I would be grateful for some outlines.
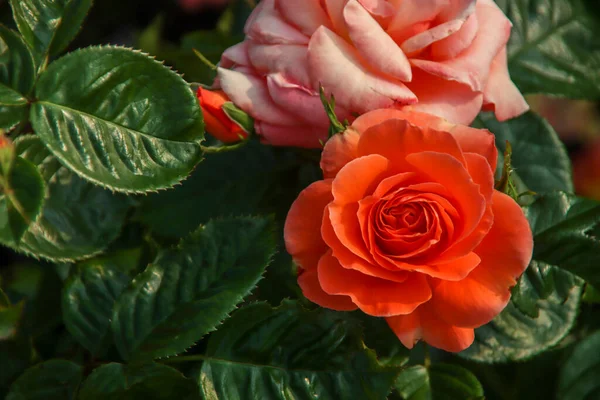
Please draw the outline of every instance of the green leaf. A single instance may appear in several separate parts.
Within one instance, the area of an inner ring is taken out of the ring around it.
[[[15,243],[19,242],[29,227],[36,219],[41,211],[44,200],[45,192],[45,187],[44,182],[36,166],[30,162],[18,156],[10,169],[9,176],[4,177],[0,176],[0,241]]]
[[[127,275],[120,271],[118,267],[109,262],[97,262],[93,260],[76,265],[73,269],[73,272],[64,286],[62,294],[62,309],[65,326],[79,343],[94,355],[98,354],[102,347],[110,328],[113,307],[120,294],[131,280]]]
[[[541,93],[564,97],[596,99],[600,96],[600,45],[597,39],[600,34],[600,25],[592,13],[581,0],[495,0],[514,24],[508,47],[508,59],[511,78],[523,93]]]
[[[564,364],[561,371],[559,381],[558,394],[557,398],[560,400],[570,400],[593,399],[597,398],[600,393],[600,380],[597,379],[600,375],[600,330],[580,342],[575,348],[573,352]]]
[[[201,158],[200,142],[203,138],[203,120],[197,100],[187,84],[179,75],[142,53],[123,48],[106,46],[87,48],[73,52],[51,64],[39,78],[35,93],[38,101],[32,104],[30,119],[34,130],[51,151],[61,162],[86,179],[116,191],[129,192],[143,192],[169,188],[186,178]]]
[[[116,400],[137,399],[168,400],[177,399],[186,400],[199,399],[197,383],[183,376],[179,371],[164,365],[153,363],[142,365],[126,365],[115,363],[110,363],[95,369],[83,383],[78,398],[80,400],[103,400],[107,399]]]
[[[20,32],[27,43],[33,50],[37,60],[44,64],[48,57],[56,56],[65,49],[78,32],[92,4],[92,0],[10,0],[14,18]]]
[[[82,180],[58,162],[35,136],[21,136],[15,142],[16,152],[37,166],[45,181],[48,189],[46,199],[40,215],[34,223],[29,226],[18,246],[14,241],[0,234],[0,242],[27,254],[55,261],[69,261],[88,258],[102,251],[118,236],[131,203],[122,196],[115,195],[106,190]]]
[[[256,214],[258,204],[268,191],[272,173],[278,166],[277,160],[269,147],[262,145],[256,141],[251,141],[236,151],[213,154],[207,154],[205,160],[200,163],[189,178],[173,190],[148,195],[141,198],[136,217],[158,235],[165,237],[183,237],[193,231],[201,224],[215,217],[222,216]]]
[[[212,221],[198,230],[173,249],[161,251],[154,262],[143,273],[139,274],[121,296],[115,308],[112,325],[116,345],[123,358],[129,360],[161,358],[180,353],[216,327],[255,286],[260,279],[274,251],[274,243],[271,232],[271,221],[264,219],[241,218]]]
[[[439,399],[450,400],[483,399],[483,388],[475,376],[468,370],[457,365],[443,364],[434,364],[428,369],[420,365],[410,367],[403,370],[398,377],[395,384],[396,388],[404,400],[435,400]]]
[[[34,366],[30,368],[12,384],[6,400],[60,400],[75,399],[77,388],[82,378],[82,367],[69,361],[61,360],[50,360]]]
[[[513,298],[503,312],[488,324],[475,330],[475,341],[469,348],[458,354],[465,358],[481,362],[504,362],[528,359],[556,345],[566,336],[574,324],[578,311],[582,290],[582,281],[568,272],[544,263],[533,261],[519,281],[517,286],[513,291]]]
[[[22,122],[28,118],[28,99],[25,97],[31,92],[36,76],[34,62],[33,58],[23,39],[13,31],[1,25],[0,26],[0,128],[5,129],[9,129]]]
[[[503,165],[503,154],[506,149],[506,141],[510,142],[512,149],[512,166],[518,176],[530,190],[539,193],[558,191],[574,192],[570,161],[565,148],[552,127],[547,121],[532,112],[529,112],[521,116],[502,123],[497,121],[492,113],[481,113],[473,125],[479,128],[485,128],[495,134],[497,146],[500,152],[499,163],[499,170]]]
[[[365,348],[361,341],[359,325],[351,323],[345,314],[322,309],[310,313],[293,302],[287,301],[275,310],[265,303],[256,303],[240,309],[210,338],[199,377],[199,385],[205,398],[215,400],[243,400],[248,398],[248,391],[251,387],[254,399],[374,399],[385,399],[397,375],[398,369],[380,366],[377,362],[373,352]]]
[[[600,287],[600,240],[587,233],[600,222],[600,203],[595,201],[581,198],[563,193],[556,194],[540,197],[531,205],[526,210],[535,237],[534,259],[558,266],[579,276],[594,285]]]

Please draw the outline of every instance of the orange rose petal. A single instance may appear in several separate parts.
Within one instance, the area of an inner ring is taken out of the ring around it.
[[[390,162],[383,156],[376,154],[372,154],[355,159],[346,164],[338,173],[332,184],[332,191],[335,204],[339,205],[343,205],[357,202],[373,191],[378,183],[384,178]]]
[[[206,127],[206,131],[216,138],[223,138],[227,139],[228,138],[232,138],[232,132],[217,118],[211,114],[206,111],[203,115],[204,121]],[[233,139],[239,141],[239,137],[236,137]]]
[[[360,137],[359,133],[353,129],[348,129],[344,132],[333,136],[325,145],[322,153],[320,165],[325,179],[334,178],[341,169],[348,163],[358,157],[357,149],[359,137]]]
[[[316,269],[319,259],[327,251],[327,246],[321,237],[321,225],[323,217],[323,213],[326,206],[332,199],[331,190],[331,180],[315,182],[302,191],[291,207],[286,220],[284,230],[284,236],[287,250],[302,269]]]
[[[413,169],[410,164],[405,161],[407,155],[427,151],[438,152],[447,154],[464,164],[463,155],[455,139],[449,133],[421,129],[403,120],[391,119],[370,128],[362,133],[358,145],[358,155],[379,154],[390,160],[390,168],[395,173],[411,172]]]
[[[335,257],[328,253],[319,262],[318,277],[324,291],[333,295],[347,295],[351,297],[353,302],[365,313],[374,316],[388,317],[388,316],[409,314],[417,307],[431,298],[431,290],[425,276],[417,273],[411,274],[405,282],[400,283],[369,276],[356,271],[343,268]]]
[[[387,120],[392,119],[403,119],[408,120],[408,113],[397,109],[377,109],[361,115],[352,123],[352,128],[361,133],[376,125],[378,125]]]
[[[300,274],[298,278],[298,283],[305,297],[311,301],[321,306],[339,311],[351,311],[358,308],[348,296],[338,295],[330,295],[323,291],[319,282],[317,269],[312,269],[310,270],[301,270]]]
[[[489,226],[480,227],[480,222],[486,210],[486,202],[484,197],[480,193],[479,186],[472,179],[465,167],[457,160],[450,155],[425,151],[425,152],[411,154],[407,156],[407,162],[434,181],[439,183],[447,189],[452,197],[453,203],[460,213],[460,217],[463,224],[463,232],[456,232],[460,235],[457,239],[459,240],[471,235],[476,235],[480,240],[485,234],[489,230]],[[451,255],[461,256],[473,249],[468,249],[466,251],[456,252]],[[472,246],[474,248],[477,243]]]
[[[510,298],[510,291],[508,287],[504,287],[502,291],[496,292],[491,288],[473,278],[471,275],[458,282],[445,281],[440,281],[436,287],[430,305],[438,316],[448,323],[454,325],[466,328],[476,328],[489,322],[504,309]],[[479,268],[486,266],[480,264]]]
[[[353,203],[346,205],[338,205],[332,203],[328,206],[329,218],[335,234],[341,245],[366,261],[371,260],[367,246],[363,239],[360,224],[358,218],[359,203]]]
[[[417,342],[422,338],[422,330],[419,315],[419,309],[417,308],[412,314],[388,317],[387,316],[386,321],[390,327],[405,347],[411,350]]]
[[[479,185],[480,192],[485,198],[487,202],[491,202],[495,184],[494,173],[495,169],[490,168],[486,158],[479,154],[471,153],[465,153],[464,155],[467,162],[467,169],[474,182]]]
[[[474,128],[464,125],[455,124],[448,121],[443,118],[429,114],[415,111],[398,111],[404,113],[403,118],[417,126],[430,127],[436,130],[448,132],[456,139],[463,153],[476,153],[481,155],[487,159],[492,170],[496,169],[498,154],[495,144],[495,139],[493,134],[487,130]]]
[[[430,308],[428,304],[424,304],[417,309],[410,315],[395,316],[386,318],[387,323],[403,344],[405,346],[410,349],[421,339],[430,345],[443,350],[451,352],[459,352],[466,349],[473,343],[474,337],[474,330],[469,328],[462,328],[447,324],[436,316],[435,311]]]
[[[500,292],[515,285],[518,278],[526,269],[532,257],[533,245],[533,240],[530,226],[520,206],[510,197],[496,190],[493,196],[492,209],[496,217],[490,231],[475,250],[482,260],[482,264],[472,272],[470,276],[495,291]]]
[[[431,263],[431,265],[423,264],[419,264],[415,265],[414,270],[421,272],[432,277],[452,281],[458,281],[464,279],[470,273],[480,265],[481,259],[476,253],[470,252],[463,256],[454,259],[444,264],[438,263]]]
[[[438,318],[434,311],[430,310],[423,310],[420,314],[420,319],[423,335],[423,340],[432,346],[450,352],[459,352],[464,350],[470,346],[474,340],[474,330],[470,328],[462,328],[448,324]]]
[[[322,229],[321,233],[324,240],[332,250],[334,257],[338,259],[342,267],[360,272],[367,275],[389,280],[395,282],[405,282],[408,276],[407,271],[398,271],[396,268],[391,271],[387,270],[383,267],[374,263],[373,260],[366,260],[358,256],[349,250],[341,243],[337,237],[330,221],[328,208],[323,217]]]

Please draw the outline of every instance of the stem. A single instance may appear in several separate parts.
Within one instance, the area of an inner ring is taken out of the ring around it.
[[[201,146],[202,151],[205,153],[219,153],[236,150],[244,146],[248,143],[249,139],[245,139],[237,143],[232,145],[214,146],[216,147],[210,146]]]
[[[190,356],[178,356],[166,359],[160,360],[158,360],[159,362],[167,364],[176,363],[190,362],[199,361],[203,361],[209,358],[203,355],[192,355]]]
[[[424,365],[426,369],[429,369],[431,365],[431,361],[430,350],[429,346],[425,343],[423,343],[424,347]]]

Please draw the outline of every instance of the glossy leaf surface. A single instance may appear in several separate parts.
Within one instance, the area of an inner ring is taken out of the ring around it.
[[[572,274],[557,267],[534,261],[520,279],[513,293],[511,301],[501,314],[492,321],[475,331],[475,341],[468,349],[460,353],[462,357],[482,362],[504,362],[528,359],[554,346],[568,334],[574,324],[577,314],[582,291],[582,281]]]
[[[396,389],[404,400],[433,400],[442,399],[447,400],[484,399],[483,388],[475,376],[468,370],[457,365],[443,364],[434,364],[428,369],[420,365],[408,367],[401,372],[395,384]]]
[[[161,251],[155,260],[143,273],[139,274],[121,296],[114,310],[112,325],[115,342],[123,358],[128,360],[151,359],[171,356],[182,352],[216,327],[255,286],[260,279],[274,252],[274,243],[270,220],[254,218],[232,218],[212,221],[200,228],[175,248]]]
[[[119,234],[130,205],[129,201],[104,189],[93,185],[80,178],[63,166],[52,156],[39,139],[33,136],[21,136],[15,143],[17,153],[37,166],[47,186],[47,196],[39,218],[27,230],[18,246],[11,240],[1,237],[2,244],[9,245],[19,251],[39,257],[57,261],[88,258],[106,248]]]
[[[22,38],[15,32],[5,27],[0,25],[0,128],[5,129],[9,129],[22,122],[28,118],[28,100],[26,96],[31,92],[36,77],[33,57]]]
[[[169,188],[186,178],[201,158],[200,142],[203,138],[203,125],[201,112],[196,98],[185,81],[173,71],[140,52],[123,48],[106,46],[77,50],[51,64],[40,77],[35,92],[38,101],[33,104],[30,117],[34,130],[50,150],[61,162],[86,179],[116,191],[129,192],[141,192]]]
[[[168,366],[154,363],[142,365],[126,365],[115,363],[109,363],[94,370],[83,383],[78,396],[78,400],[102,400],[106,399],[117,400],[141,399],[168,400],[176,399],[181,400],[190,400],[199,399],[199,391],[196,382],[183,376],[180,372]]]
[[[508,49],[509,66],[511,77],[522,92],[529,93],[542,93],[559,96],[594,99],[600,97],[600,45],[597,40],[600,33],[600,24],[591,9],[594,3],[581,0],[496,0],[497,4],[501,7],[512,22],[513,27]]]
[[[499,150],[499,165],[501,169],[503,161],[502,155],[506,148],[506,141],[510,142],[512,149],[512,166],[520,178],[529,190],[539,193],[559,191],[573,191],[573,181],[570,161],[564,145],[550,124],[541,117],[531,111],[521,116],[505,122],[498,122],[492,113],[480,113],[473,126],[490,130],[496,136],[496,144]]]
[[[13,16],[18,27],[25,40],[33,50],[38,60],[43,63],[50,56],[54,56],[63,51],[78,32],[92,4],[92,0],[10,0],[13,12]]]
[[[360,338],[360,330],[346,318],[344,314],[321,309],[311,312],[304,310],[294,302],[285,302],[279,308],[273,309],[265,303],[252,304],[239,310],[210,338],[206,355],[199,376],[199,385],[205,398],[216,400],[248,400],[248,391],[252,389],[252,397],[258,399],[352,399],[385,399],[399,370],[380,366],[377,362],[373,352],[363,347]]]
[[[128,276],[120,271],[118,267],[109,262],[96,262],[92,261],[81,263],[73,267],[73,272],[63,288],[62,297],[62,311],[65,324],[70,333],[87,349],[95,355],[101,350],[107,335],[110,331],[110,323],[114,305],[119,296],[130,280]]]

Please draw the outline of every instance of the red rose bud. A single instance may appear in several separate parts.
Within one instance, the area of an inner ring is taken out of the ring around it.
[[[212,91],[199,87],[197,94],[200,105],[202,109],[206,126],[206,131],[222,142],[227,143],[233,143],[247,138],[252,129],[253,123],[252,119],[246,114],[233,105],[223,91],[219,90]]]

